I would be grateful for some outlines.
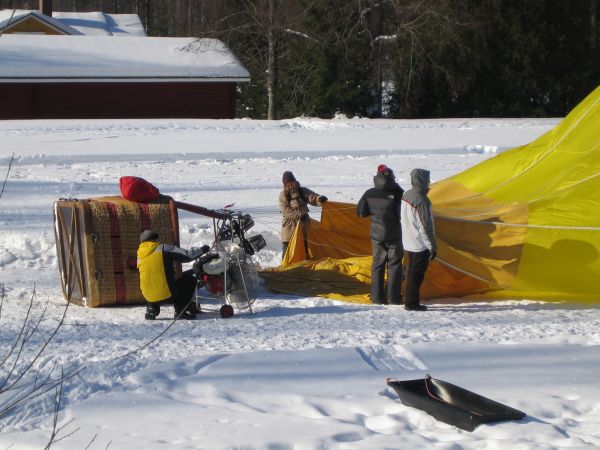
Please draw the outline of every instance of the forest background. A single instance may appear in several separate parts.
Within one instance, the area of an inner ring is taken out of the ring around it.
[[[233,50],[251,74],[251,83],[240,86],[237,117],[278,119],[302,116],[330,118],[341,113],[350,117],[391,118],[482,117],[562,117],[600,83],[600,0],[53,0],[54,11],[100,11],[108,13],[134,13],[139,15],[149,36],[171,36],[214,37],[222,40]],[[0,0],[0,8],[38,9],[39,0]]]

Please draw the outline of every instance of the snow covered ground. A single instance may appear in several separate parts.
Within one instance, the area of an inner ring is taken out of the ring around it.
[[[522,300],[488,302],[445,299],[429,302],[430,311],[418,314],[391,306],[354,305],[325,299],[284,296],[262,290],[252,313],[240,312],[227,320],[210,311],[194,321],[171,322],[172,309],[167,307],[156,322],[143,321],[143,307],[88,309],[70,306],[64,323],[35,364],[41,375],[73,374],[62,387],[58,426],[63,427],[52,449],[163,449],[384,449],[510,449],[600,448],[600,307]],[[402,186],[408,188],[408,172],[417,166],[431,170],[433,181],[455,174],[506,149],[529,142],[558,123],[559,119],[371,120],[338,118],[333,120],[301,119],[278,121],[225,120],[55,121],[0,121],[0,181],[6,176],[11,153],[16,155],[0,200],[0,294],[4,292],[0,315],[0,362],[11,349],[34,295],[31,317],[45,316],[23,351],[24,360],[32,359],[61,318],[65,305],[59,284],[51,206],[59,198],[82,198],[119,194],[118,177],[125,175],[142,176],[178,200],[216,209],[235,202],[234,208],[250,213],[269,245],[256,256],[262,267],[280,264],[278,196],[282,171],[291,169],[302,184],[336,201],[355,202],[370,185],[376,166],[383,162],[394,169]],[[402,379],[422,378],[427,373],[528,413],[524,420],[479,426],[472,434],[442,423],[420,410],[404,406],[385,382],[387,376]],[[56,394],[51,390],[0,416],[0,448],[42,448],[50,441]],[[211,236],[209,219],[181,212],[181,244],[186,247],[209,243]],[[13,388],[0,393],[0,413],[16,392]],[[0,373],[1,386],[11,365],[3,364]],[[19,384],[33,381],[33,370]],[[157,337],[149,346],[135,350]]]

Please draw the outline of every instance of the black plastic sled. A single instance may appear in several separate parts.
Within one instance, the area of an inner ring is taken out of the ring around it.
[[[387,384],[395,390],[404,405],[423,410],[438,420],[457,427],[467,431],[473,431],[479,424],[505,420],[520,420],[527,414],[467,390],[455,385],[433,378],[428,374],[424,379],[406,380],[402,381],[391,378],[387,378]]]

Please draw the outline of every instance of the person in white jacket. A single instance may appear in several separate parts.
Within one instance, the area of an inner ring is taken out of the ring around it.
[[[431,202],[427,196],[430,184],[430,172],[424,169],[413,169],[410,174],[413,188],[404,193],[401,204],[401,218],[402,236],[404,248],[408,255],[408,266],[406,279],[407,283],[405,309],[409,310],[424,311],[428,309],[420,303],[420,290],[429,262],[435,258],[437,254],[434,223]]]

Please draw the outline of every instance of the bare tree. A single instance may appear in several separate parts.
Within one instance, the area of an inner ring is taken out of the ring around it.
[[[469,15],[464,1],[448,0],[366,0],[362,14],[364,25],[370,35],[374,58],[376,58],[377,75],[380,83],[384,83],[386,78],[393,82],[401,81],[401,86],[395,86],[399,95],[402,115],[411,116],[414,112],[414,102],[420,92],[413,92],[416,87],[416,81],[421,77],[426,67],[434,67],[446,76],[450,82],[456,82],[448,71],[444,71],[443,62],[438,56],[446,47],[463,45],[459,35],[469,24]],[[395,71],[403,74],[399,81]]]
[[[8,20],[4,25],[2,29],[0,29],[0,38],[4,32],[8,27],[10,24],[13,18],[16,11],[14,8]]]
[[[64,371],[61,367],[61,373],[60,382],[55,391],[53,423],[51,434],[49,441],[43,450],[50,450],[51,445],[65,439],[79,430],[75,429],[61,436],[60,435],[75,419],[74,417],[61,426],[58,425],[59,419],[59,414],[62,396],[62,391],[64,383]],[[97,437],[95,435],[90,443]]]
[[[240,0],[241,10],[226,16],[222,22],[227,24],[225,30],[222,34],[226,35],[232,33],[245,36],[254,57],[259,61],[265,75],[264,81],[267,94],[267,118],[271,120],[277,118],[276,88],[278,83],[278,62],[285,53],[286,45],[290,40],[312,40],[307,34],[297,29],[302,23],[306,13],[314,1],[303,2],[299,1],[290,2],[285,0]]]
[[[53,389],[64,381],[63,377],[56,379],[52,378],[56,365],[56,361],[49,366],[37,367],[42,355],[63,324],[70,302],[65,305],[62,317],[46,339],[41,331],[40,325],[46,316],[48,305],[47,301],[39,317],[35,319],[32,314],[36,293],[34,285],[26,315],[22,322],[21,327],[9,350],[0,362],[0,418],[8,414],[26,402]],[[37,347],[33,338],[37,335],[42,336],[41,344]]]

